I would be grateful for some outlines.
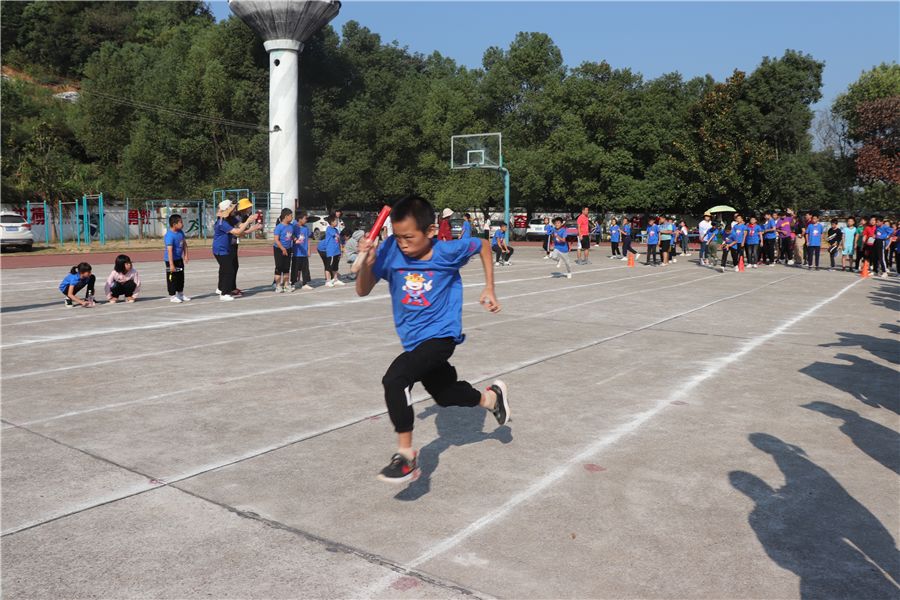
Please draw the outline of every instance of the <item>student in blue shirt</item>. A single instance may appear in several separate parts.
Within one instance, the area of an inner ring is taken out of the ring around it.
[[[293,241],[293,255],[290,279],[291,285],[291,289],[295,289],[298,283],[298,276],[300,284],[302,290],[309,290],[314,289],[309,285],[311,280],[309,265],[309,237],[310,233],[306,224],[308,220],[308,214],[304,211],[298,211],[296,218],[292,225]]]
[[[218,275],[218,286],[217,290],[220,294],[220,301],[230,301],[234,299],[233,293],[237,291],[236,282],[236,247],[237,237],[245,234],[254,232],[262,228],[261,224],[257,223],[255,219],[249,219],[240,224],[234,215],[235,205],[227,199],[219,203],[216,222],[213,227],[213,233],[212,252],[219,266]]]
[[[501,309],[494,292],[494,277],[490,246],[486,241],[473,238],[436,242],[435,210],[427,200],[417,196],[408,196],[394,204],[391,215],[394,233],[375,251],[377,243],[364,238],[360,242],[360,254],[366,253],[356,281],[356,291],[359,296],[369,295],[379,279],[385,280],[390,292],[395,326],[404,350],[391,364],[382,380],[389,417],[398,436],[398,449],[378,477],[384,481],[400,484],[418,477],[417,456],[412,444],[414,419],[411,391],[416,382],[420,382],[439,406],[481,407],[492,412],[499,425],[505,425],[510,418],[509,395],[506,384],[500,380],[494,380],[485,392],[480,392],[467,382],[458,380],[456,369],[448,362],[458,345],[463,343],[462,322],[463,286],[459,270],[474,256],[480,256],[485,276],[485,287],[480,296],[481,305],[494,314]]]
[[[750,217],[750,224],[746,226],[745,249],[745,257],[748,267],[756,269],[759,261],[759,250],[761,241],[762,229],[757,223],[756,217]]]
[[[544,259],[549,259],[551,251],[553,247],[553,237],[556,229],[551,225],[549,217],[544,217],[543,221],[544,225],[543,229],[545,234],[545,237],[542,244],[542,247],[545,253]]]
[[[874,241],[871,251],[874,258],[873,271],[873,275],[877,275],[880,271],[882,278],[887,277],[888,271],[886,253],[890,245],[890,239],[894,232],[894,230],[889,221],[885,221],[881,216],[875,218],[875,230]]]
[[[291,268],[291,261],[293,253],[293,211],[288,208],[283,208],[280,214],[278,222],[273,231],[273,252],[275,264],[275,293],[281,293],[293,291],[289,286]]]
[[[509,246],[506,241],[507,224],[503,221],[494,233],[492,237],[492,248],[495,254],[496,259],[495,266],[503,265],[508,266],[511,264],[509,260],[515,250]]]
[[[184,272],[185,266],[188,262],[188,256],[186,239],[183,230],[183,221],[180,215],[174,214],[169,217],[169,227],[164,237],[164,261],[166,269],[166,276],[167,290],[170,297],[170,302],[179,303],[190,301],[190,297],[184,296]]]
[[[96,279],[92,272],[92,268],[90,264],[86,262],[82,262],[77,265],[72,267],[69,272],[59,285],[58,288],[65,297],[65,308],[72,308],[76,303],[83,307],[88,308],[95,306],[94,295],[94,291]],[[76,294],[86,287],[86,295],[84,300],[79,299]]]
[[[463,218],[464,220],[461,228],[460,239],[466,239],[472,237],[472,228],[471,217],[470,213],[464,213]]]
[[[326,280],[325,287],[344,286],[344,282],[340,280],[338,271],[342,252],[341,249],[341,242],[340,231],[337,227],[338,223],[338,217],[331,213],[327,219],[328,224],[323,238],[319,243],[317,247],[317,251],[323,262]]]
[[[571,265],[569,254],[569,244],[567,238],[567,230],[564,220],[560,217],[555,217],[553,224],[553,250],[549,258],[557,260],[556,267],[558,268],[564,263],[566,270],[565,276],[570,279],[572,278]]]
[[[659,228],[656,224],[656,219],[650,219],[647,230],[647,259],[645,265],[648,266],[651,264],[651,257],[653,266],[657,266],[658,262],[657,255],[657,248],[659,241]]]
[[[639,260],[640,254],[633,249],[631,245],[632,239],[632,227],[628,217],[624,217],[621,229],[623,252],[622,260],[628,260],[629,253],[633,253],[635,262]]]
[[[735,271],[739,271],[738,263],[740,252],[741,244],[744,237],[744,233],[736,227],[732,228],[726,228],[722,248],[720,270],[724,273],[726,268],[728,255],[730,254],[733,262]]]
[[[610,258],[613,259],[622,255],[619,249],[619,245],[621,236],[621,230],[617,219],[613,219],[609,229],[611,248],[611,254]]]
[[[763,231],[763,258],[766,265],[775,265],[775,249],[777,241],[777,221],[773,216],[771,212],[766,212],[764,216]]]
[[[673,222],[665,216],[661,216],[659,219],[658,232],[659,230],[659,248],[663,266],[668,266],[674,244],[674,239],[675,226]]]
[[[811,217],[811,221],[806,228],[807,266],[808,270],[813,269],[813,263],[815,263],[815,269],[819,270],[819,264],[820,252],[824,230],[823,224],[818,222],[818,216],[814,215]]]

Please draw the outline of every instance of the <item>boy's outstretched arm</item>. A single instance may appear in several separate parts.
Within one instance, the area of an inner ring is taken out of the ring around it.
[[[362,266],[358,272],[355,285],[358,296],[367,296],[374,287],[377,281],[372,269],[375,262],[376,256],[377,241],[370,241],[366,236],[359,240],[357,261],[362,261]]]
[[[493,313],[499,312],[501,309],[494,292],[494,282],[493,259],[491,246],[488,240],[481,240],[481,249],[480,256],[485,275],[485,286],[480,297],[480,303],[488,310]]]

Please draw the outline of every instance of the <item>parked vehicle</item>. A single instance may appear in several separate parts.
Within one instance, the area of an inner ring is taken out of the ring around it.
[[[545,225],[542,218],[535,218],[537,219],[532,219],[528,222],[528,226],[526,230],[525,237],[527,241],[542,241],[547,235],[544,229]]]
[[[1,211],[0,216],[0,247],[9,247],[14,246],[22,248],[29,251],[33,249],[34,235],[31,229],[31,223],[27,222],[26,219],[17,213],[9,211]]]
[[[329,227],[325,216],[321,215],[316,215],[308,214],[307,226],[310,230],[310,234],[314,240],[320,240],[324,238],[325,230]]]

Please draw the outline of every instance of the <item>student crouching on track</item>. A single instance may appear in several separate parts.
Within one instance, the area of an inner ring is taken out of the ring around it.
[[[65,297],[65,304],[66,308],[71,308],[76,304],[89,308],[95,306],[94,295],[94,291],[96,279],[92,272],[92,268],[89,263],[83,262],[77,265],[72,267],[69,273],[62,281],[59,286],[59,290]],[[77,293],[86,287],[86,295],[84,301],[78,298]]]
[[[105,288],[106,297],[110,303],[117,303],[119,296],[124,296],[126,302],[133,302],[138,298],[141,288],[141,282],[137,270],[133,268],[131,259],[126,255],[120,253],[117,257],[112,271],[106,281]]]

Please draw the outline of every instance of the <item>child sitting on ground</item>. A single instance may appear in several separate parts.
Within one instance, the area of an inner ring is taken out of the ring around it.
[[[133,267],[131,259],[127,255],[119,254],[115,261],[114,267],[106,281],[105,288],[106,297],[110,303],[117,303],[119,296],[124,296],[127,302],[134,302],[139,295],[141,287],[140,277],[137,271]]]

